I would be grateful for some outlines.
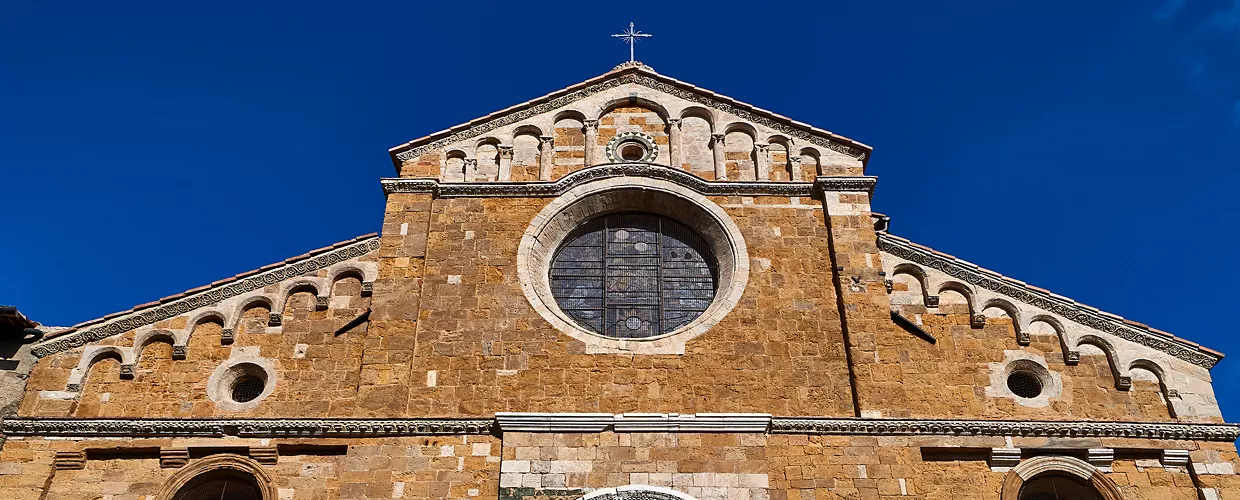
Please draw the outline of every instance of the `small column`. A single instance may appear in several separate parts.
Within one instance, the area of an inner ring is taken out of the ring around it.
[[[801,181],[801,158],[798,156],[794,156],[790,150],[788,156],[788,164],[790,179],[792,181]]]
[[[591,166],[595,164],[597,160],[598,144],[598,130],[599,120],[584,120],[585,134],[585,166]]]
[[[478,167],[477,166],[477,158],[466,158],[464,161],[464,182],[474,182],[476,179]]]
[[[711,145],[712,149],[716,180],[726,180],[727,176],[725,160],[725,134],[711,134],[712,141]]]
[[[683,169],[682,135],[681,130],[681,119],[675,118],[668,119],[669,133],[670,164],[672,168],[679,169]]]
[[[550,181],[553,174],[555,150],[554,149],[554,140],[553,136],[540,136],[540,147],[539,151],[540,157],[540,169],[539,180],[546,181]]]
[[[769,144],[765,143],[755,143],[754,147],[756,173],[756,180],[761,181],[765,181],[770,180],[770,163]]]
[[[497,181],[511,181],[511,166],[513,154],[513,146],[509,145],[501,145],[498,147],[499,155],[499,169],[497,177]]]

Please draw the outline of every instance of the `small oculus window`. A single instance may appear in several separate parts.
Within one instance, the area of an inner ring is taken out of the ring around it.
[[[1020,397],[1028,399],[1035,398],[1042,394],[1043,384],[1037,375],[1023,370],[1018,370],[1010,373],[1007,379],[1007,386],[1012,393]]]
[[[616,135],[607,145],[605,151],[608,160],[612,162],[653,162],[658,153],[653,137],[639,132],[626,132]]]

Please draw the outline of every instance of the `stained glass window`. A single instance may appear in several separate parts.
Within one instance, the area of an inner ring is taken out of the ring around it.
[[[1043,475],[1026,482],[1022,485],[1019,495],[1019,500],[1102,500],[1094,488],[1077,479],[1058,475]]]
[[[584,328],[609,337],[638,339],[666,334],[691,322],[708,308],[716,292],[717,268],[714,256],[705,241],[691,229],[667,217],[638,213],[622,213],[595,218],[583,224],[571,232],[557,251],[551,263],[550,280],[552,294],[561,310]]]
[[[262,496],[252,478],[244,477],[240,475],[213,475],[208,478],[197,478],[189,483],[176,494],[175,500],[260,500]]]

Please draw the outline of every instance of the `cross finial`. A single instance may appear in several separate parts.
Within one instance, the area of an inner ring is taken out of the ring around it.
[[[629,26],[627,31],[620,34],[613,34],[612,37],[619,38],[624,38],[626,43],[630,44],[630,62],[634,62],[634,47],[636,39],[640,37],[649,37],[653,35],[642,33],[634,29],[634,23],[630,22]]]

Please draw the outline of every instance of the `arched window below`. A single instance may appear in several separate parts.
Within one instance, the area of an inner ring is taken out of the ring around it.
[[[200,475],[193,479],[178,491],[173,500],[262,500],[262,495],[253,476],[237,471],[216,471]]]
[[[1065,475],[1051,474],[1046,474],[1025,482],[1020,489],[1019,500],[1103,500],[1100,494],[1090,485],[1079,479]]]

